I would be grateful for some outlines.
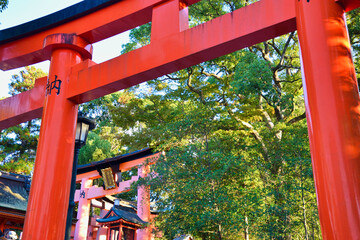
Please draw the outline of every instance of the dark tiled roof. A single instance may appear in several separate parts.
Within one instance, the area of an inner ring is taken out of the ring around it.
[[[135,213],[127,211],[125,211],[116,206],[114,207],[112,207],[110,211],[104,216],[104,218],[99,219],[95,220],[100,223],[105,223],[122,220],[133,223],[139,225],[144,225],[148,223],[139,218],[139,216]],[[110,216],[112,212],[113,213],[115,214],[112,216]]]
[[[127,200],[123,199],[119,199],[115,197],[111,196],[106,196],[99,199],[97,200],[102,200],[108,202],[112,204],[114,204],[115,199],[118,199],[119,201],[119,206],[116,208],[119,208],[123,210],[131,212],[136,213],[137,209],[137,202]],[[158,212],[156,204],[153,202],[151,202],[150,205],[150,210],[151,214],[157,214]]]
[[[110,166],[116,165],[145,157],[146,157],[150,156],[154,154],[153,150],[150,148],[146,148],[144,149],[125,154],[111,158],[108,158],[100,161],[89,163],[90,164],[79,165],[77,169],[77,174],[80,174],[100,169],[107,167],[112,167]]]
[[[42,31],[46,30],[52,27],[56,27],[57,26],[91,13],[105,7],[120,1],[122,0],[86,0],[78,3],[56,12],[20,25],[0,31],[0,44],[15,40]]]
[[[26,190],[26,176],[24,176],[2,172],[0,172],[0,207],[18,210],[22,211],[26,211],[28,198],[28,193]]]

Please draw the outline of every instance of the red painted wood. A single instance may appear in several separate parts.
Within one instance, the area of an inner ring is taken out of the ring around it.
[[[295,4],[286,0],[277,0],[279,4],[273,4],[273,0],[264,0],[217,18],[196,27],[180,32],[181,28],[169,35],[163,35],[149,45],[97,65],[89,60],[79,64],[73,68],[67,98],[78,104],[98,98],[105,95],[161,76],[232,52],[292,31],[296,30]],[[10,113],[12,108],[3,108],[0,112],[0,129],[6,128],[22,121],[21,117]],[[39,108],[39,104],[30,107],[20,106],[19,112],[26,112]],[[154,21],[161,25],[165,24],[159,20]],[[184,23],[184,16],[180,17]]]
[[[72,79],[70,83],[70,90],[67,97],[77,103],[83,103],[113,92],[130,87],[135,85],[164,75],[235,51],[289,32],[296,30],[295,5],[294,1],[281,0],[277,0],[277,4],[273,4],[273,0],[262,0],[246,7],[237,10],[232,13],[216,18],[211,21],[187,30],[171,34],[155,40],[149,45],[102,63],[80,71],[76,79]],[[161,21],[161,26],[165,23]]]
[[[345,22],[343,8],[333,1],[299,1],[297,8],[298,35],[301,45],[304,74],[305,72],[304,82],[305,102],[313,167],[318,203],[319,214],[322,232],[324,239],[358,239],[360,235],[360,121],[360,101],[355,71],[351,56],[351,48]]]
[[[25,92],[16,95],[5,99],[0,101],[0,130],[5,129],[36,118],[41,118],[45,95],[45,89],[46,85],[47,77],[43,77],[36,80],[34,88]]]
[[[45,101],[35,166],[29,198],[26,215],[23,235],[23,239],[32,240],[44,239],[59,240],[63,240],[64,238],[72,169],[73,162],[75,134],[78,106],[66,98],[67,85],[71,74],[71,67],[83,60],[81,53],[72,49],[86,46],[83,40],[76,36],[60,34],[48,36],[45,48],[50,47],[52,50],[49,77],[48,83],[58,87],[53,89],[47,88],[47,93]],[[69,47],[70,43],[74,46]],[[59,47],[63,44],[63,48]]]
[[[61,33],[76,34],[90,43],[95,43],[149,22],[151,21],[153,7],[165,1],[163,0],[123,0],[95,12],[53,28],[0,46],[0,70],[7,70],[32,64],[46,60],[49,60],[49,55],[43,53],[43,41],[46,36],[57,33]],[[189,6],[201,0],[187,0]]]
[[[335,0],[335,2],[339,3],[346,12],[353,10],[360,7],[360,1],[358,0]]]

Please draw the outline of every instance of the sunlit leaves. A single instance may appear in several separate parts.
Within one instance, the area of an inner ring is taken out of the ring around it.
[[[89,132],[87,141],[85,146],[83,146],[80,150],[80,152],[78,158],[78,163],[81,164],[86,164],[91,162],[100,161],[106,158],[112,157],[111,148],[111,144],[107,141],[102,139],[96,134],[92,132]]]
[[[273,75],[269,65],[266,61],[260,58],[256,54],[249,52],[245,51],[238,64],[236,68],[234,81],[230,84],[234,87],[235,91],[250,98],[255,97],[264,96],[271,104],[275,104],[280,99],[277,99],[278,95],[275,88],[273,86]]]

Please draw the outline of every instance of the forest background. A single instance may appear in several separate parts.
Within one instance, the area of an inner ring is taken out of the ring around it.
[[[159,212],[156,222],[157,229],[163,233],[162,239],[171,239],[182,234],[190,234],[198,239],[321,239],[321,231],[318,217],[306,122],[297,34],[294,32],[233,53],[104,97],[80,106],[81,111],[96,119],[97,128],[89,134],[87,144],[80,150],[79,163],[82,164],[149,147],[166,153],[152,168],[160,177],[144,179],[143,183],[151,185],[152,200],[156,202]],[[0,137],[0,170],[31,175],[35,159],[38,136],[41,120],[37,119],[2,131]],[[190,7],[190,25],[195,26],[249,4],[255,1],[204,0]],[[36,78],[47,75],[42,71],[33,67],[26,67],[23,71],[13,76],[9,88],[9,94],[14,95],[32,88]],[[348,27],[352,44],[354,61],[358,75],[359,65],[360,10],[355,10],[347,14]],[[149,44],[151,27],[150,23],[131,30],[129,43],[123,45],[121,54]],[[136,200],[135,191],[118,196],[132,200]],[[7,1],[1,2],[0,6],[6,6]]]

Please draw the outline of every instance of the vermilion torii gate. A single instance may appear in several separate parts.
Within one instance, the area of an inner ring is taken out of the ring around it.
[[[188,6],[201,0],[88,0],[68,9],[69,18],[54,14],[47,18],[0,32],[0,69],[5,70],[23,66],[46,60],[51,60],[48,79],[39,79],[34,89],[7,99],[0,101],[0,130],[37,117],[43,116],[33,180],[27,212],[23,239],[63,239],[68,203],[74,147],[74,138],[78,104],[82,103],[131,86],[232,52],[275,37],[297,30],[299,38],[303,63],[305,99],[310,142],[322,232],[325,239],[357,239],[360,235],[360,102],[344,15],[345,12],[360,7],[360,0],[262,0],[193,28],[188,27]],[[151,44],[100,64],[91,61],[92,48],[91,44],[151,21],[152,23]]]

